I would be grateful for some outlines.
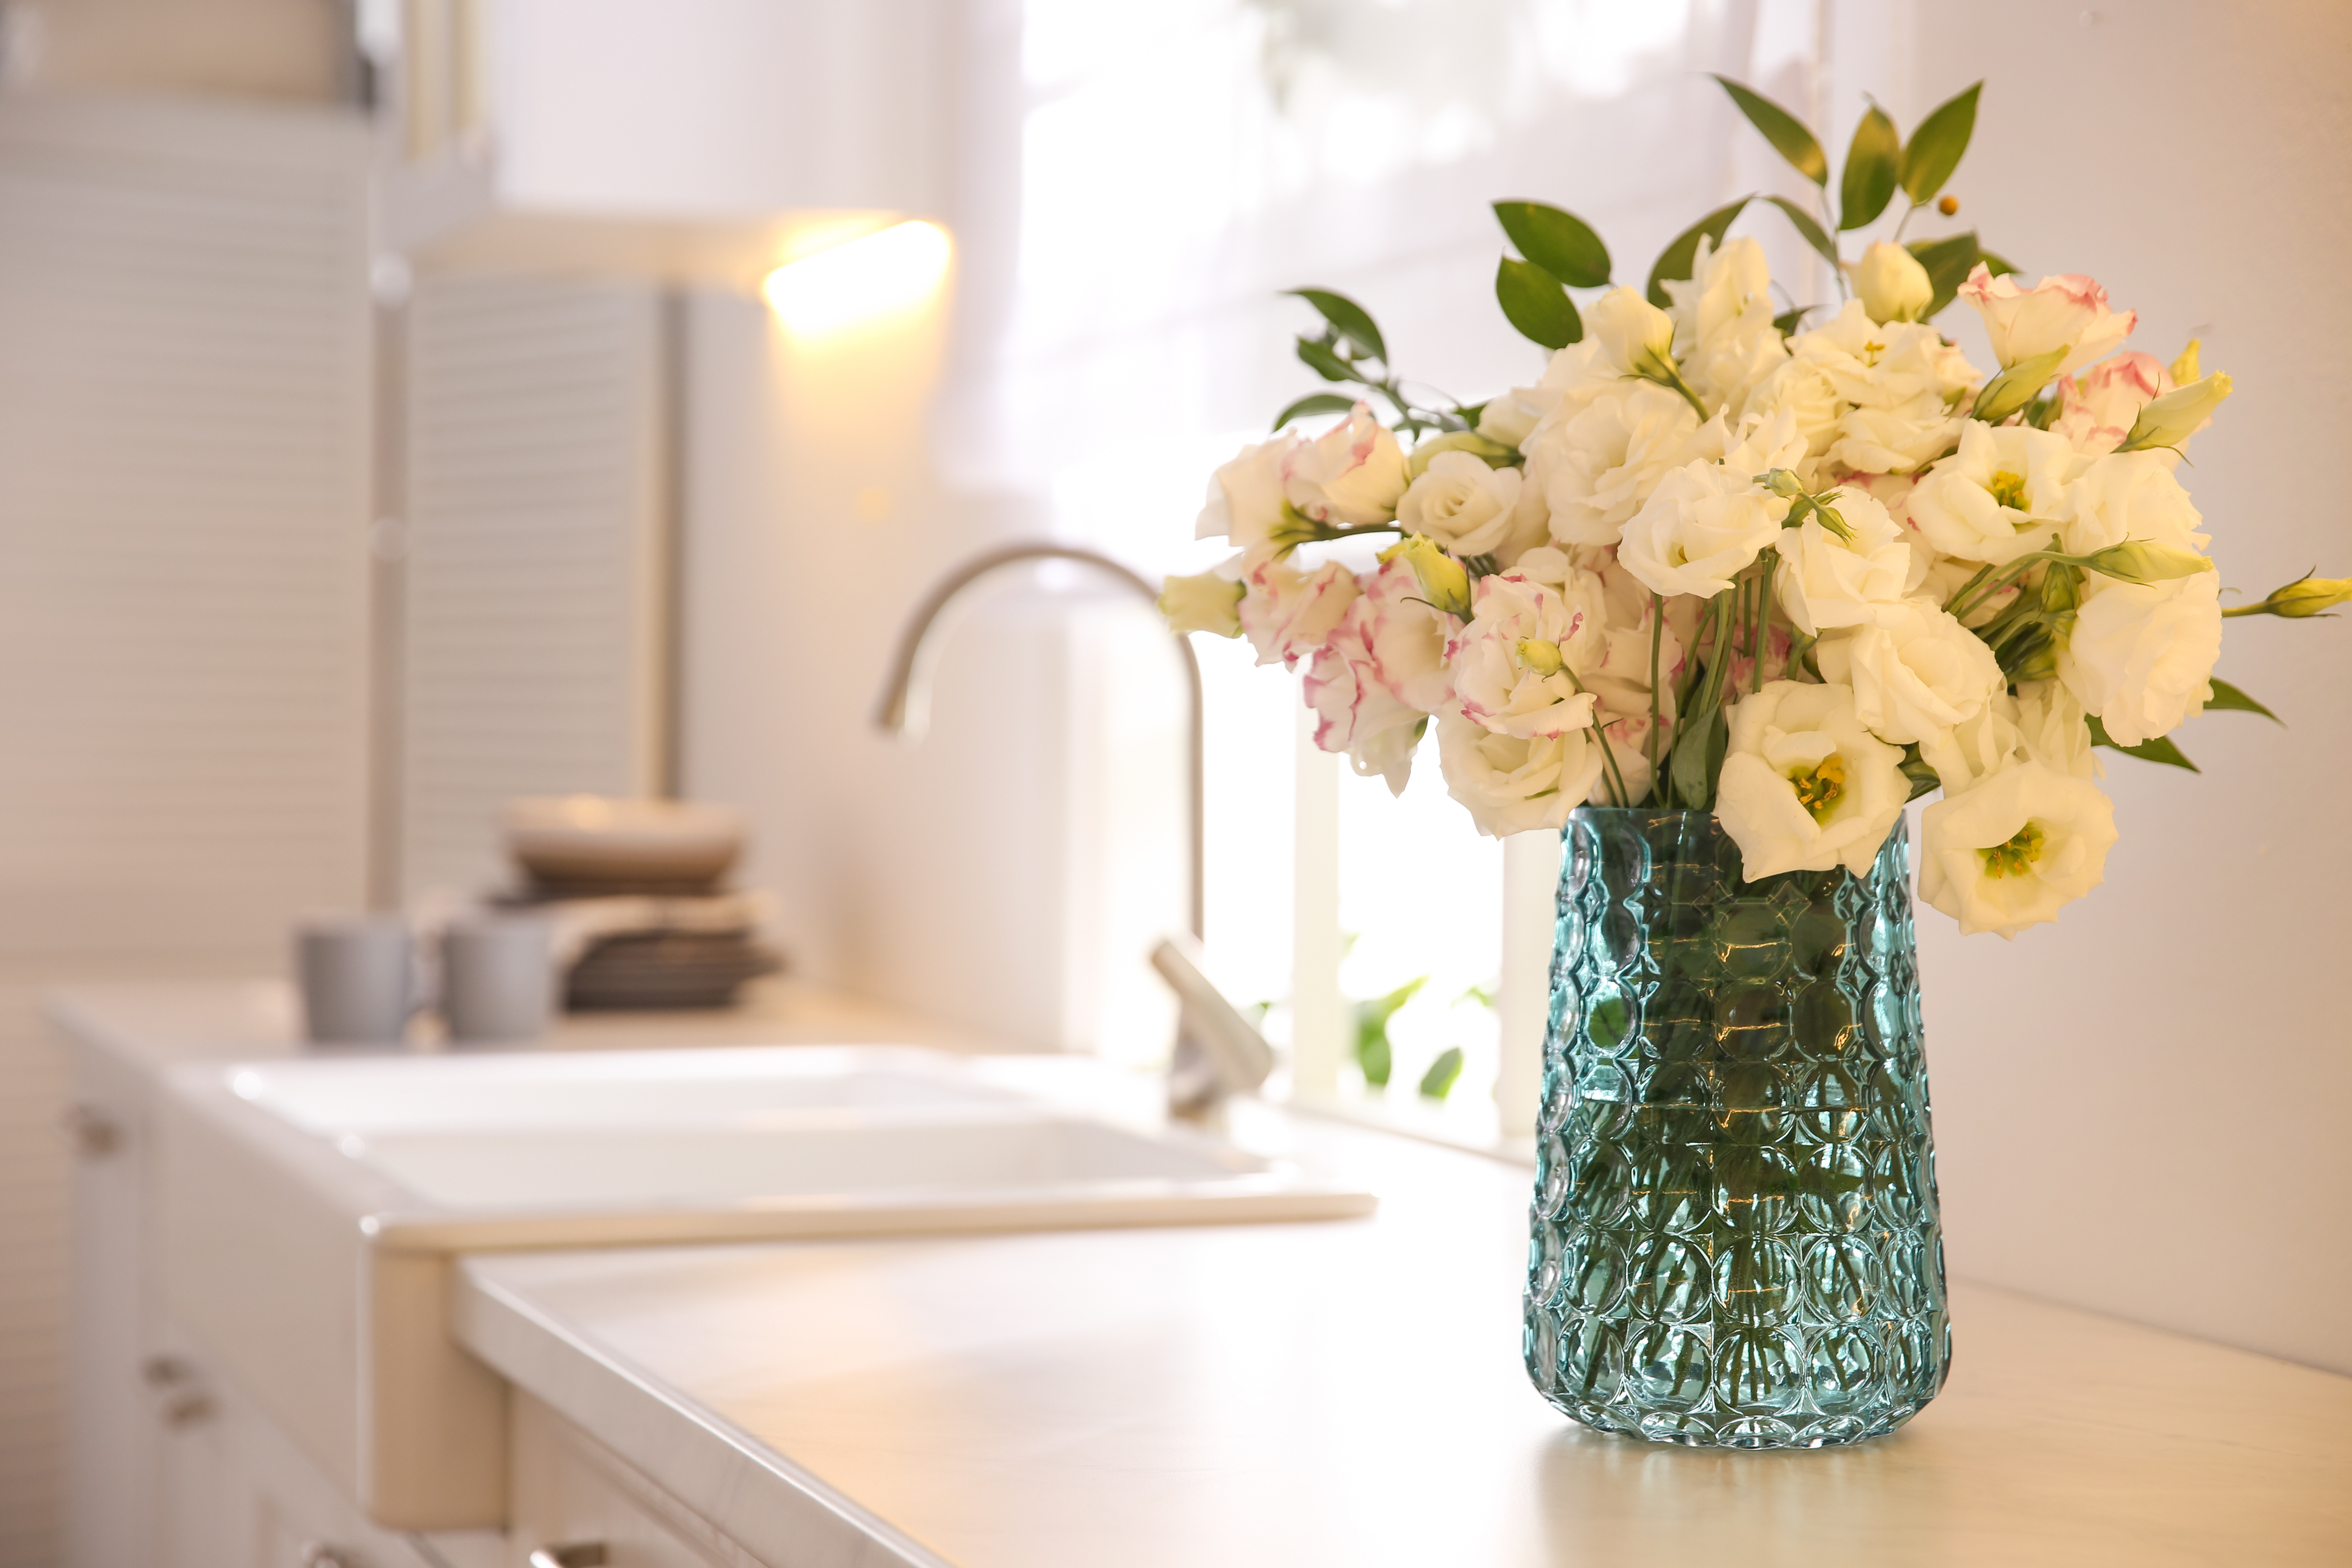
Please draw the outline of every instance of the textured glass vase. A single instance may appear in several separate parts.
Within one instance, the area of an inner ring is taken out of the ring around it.
[[[1949,1342],[1904,828],[1898,824],[1865,879],[1842,870],[1741,880],[1738,849],[1710,813],[1583,807],[1565,829],[1525,1318],[1525,1357],[1536,1386],[1557,1407],[1589,1426],[1678,1444],[1763,1447],[1838,1445],[1893,1430],[1936,1395],[1948,1365]]]

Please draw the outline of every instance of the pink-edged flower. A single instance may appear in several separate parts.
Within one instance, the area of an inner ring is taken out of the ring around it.
[[[2004,368],[2063,348],[2068,352],[2053,374],[2068,375],[2116,350],[2136,324],[2136,311],[2112,312],[2105,289],[2084,275],[2050,275],[2031,289],[2021,289],[2012,277],[1995,277],[1979,262],[1958,291],[1983,318],[1993,352]]]
[[[1248,551],[1266,547],[1284,524],[1282,468],[1285,455],[1305,443],[1297,436],[1286,433],[1246,447],[1213,472],[1196,525],[1197,539],[1225,537],[1238,549]]]
[[[1449,705],[1453,698],[1452,672],[1447,662],[1447,646],[1459,622],[1430,605],[1411,563],[1402,558],[1389,561],[1362,584],[1364,595],[1349,607],[1349,619],[1357,624],[1372,663],[1373,675],[1386,690],[1418,713],[1433,713]]]
[[[1283,495],[1299,513],[1314,521],[1346,526],[1364,526],[1390,521],[1410,481],[1407,460],[1393,434],[1379,424],[1365,403],[1358,402],[1348,417],[1318,437],[1286,449],[1279,459]]]
[[[1554,586],[1517,573],[1488,574],[1478,582],[1473,617],[1446,647],[1455,698],[1463,716],[1494,732],[1523,739],[1549,738],[1591,726],[1595,699],[1580,689],[1575,671],[1589,667],[1599,654],[1601,638],[1599,581],[1590,574],[1577,573],[1582,586]]]
[[[2095,363],[2079,376],[2060,381],[2061,412],[2047,428],[2069,440],[2080,453],[2095,456],[2108,454],[2125,439],[2143,406],[2175,386],[2164,364],[2151,355],[2129,350]]]
[[[1303,573],[1285,560],[1269,560],[1254,566],[1244,578],[1244,593],[1237,610],[1242,629],[1256,650],[1258,665],[1280,662],[1289,668],[1312,657],[1325,645],[1360,591],[1353,574],[1339,563],[1329,563],[1311,574]]]
[[[1385,776],[1393,793],[1401,793],[1408,778],[1412,751],[1428,716],[1400,700],[1380,677],[1379,663],[1367,635],[1366,598],[1360,598],[1311,662],[1302,683],[1304,698],[1316,719],[1313,740],[1322,751],[1348,753],[1359,774]]]

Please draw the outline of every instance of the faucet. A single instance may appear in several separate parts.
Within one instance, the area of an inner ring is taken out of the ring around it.
[[[1172,1112],[1192,1119],[1208,1115],[1230,1095],[1255,1090],[1271,1072],[1274,1056],[1260,1034],[1207,980],[1199,966],[1205,899],[1203,703],[1199,662],[1188,638],[1179,633],[1174,639],[1183,658],[1189,696],[1190,936],[1164,938],[1151,954],[1151,963],[1177,993],[1180,1007],[1178,1035],[1169,1073],[1169,1103]],[[875,721],[884,731],[910,738],[920,734],[925,666],[921,659],[929,630],[949,604],[979,579],[1004,566],[1056,559],[1088,566],[1157,605],[1159,590],[1130,568],[1098,552],[1047,542],[1013,543],[975,557],[948,574],[916,609],[900,634]]]

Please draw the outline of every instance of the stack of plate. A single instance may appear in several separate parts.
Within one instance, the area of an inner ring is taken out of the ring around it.
[[[529,884],[506,902],[542,909],[564,926],[591,932],[568,973],[565,1001],[573,1010],[702,1008],[731,1005],[746,980],[781,969],[780,956],[755,940],[757,900],[728,890],[724,880],[742,850],[745,825],[740,811],[703,803],[572,796],[510,801],[505,816],[508,846]]]

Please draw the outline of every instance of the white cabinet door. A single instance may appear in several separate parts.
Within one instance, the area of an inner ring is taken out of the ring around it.
[[[520,1390],[514,1392],[509,1537],[515,1568],[520,1568],[534,1550],[547,1550],[560,1561],[602,1563],[609,1568],[782,1568],[756,1559],[578,1427]]]

